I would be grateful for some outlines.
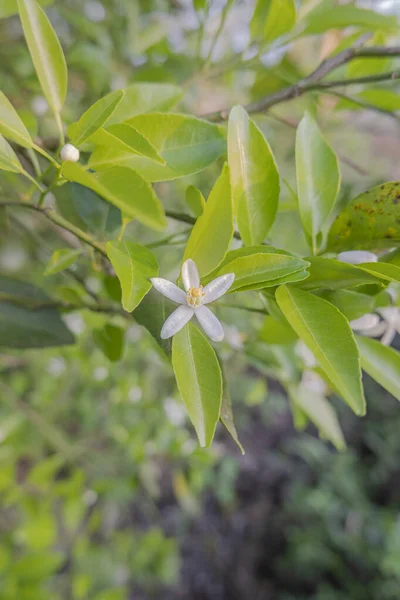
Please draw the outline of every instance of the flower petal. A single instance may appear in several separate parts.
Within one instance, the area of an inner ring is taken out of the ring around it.
[[[210,339],[214,341],[222,341],[224,337],[224,332],[221,324],[217,317],[205,306],[201,306],[195,310],[196,316],[201,326]]]
[[[161,339],[168,339],[174,335],[184,327],[193,315],[194,311],[193,309],[186,305],[181,305],[168,317],[163,326],[160,335]]]
[[[227,292],[232,285],[235,278],[234,273],[229,273],[216,278],[204,287],[203,291],[206,295],[205,294],[204,305],[214,301],[220,297]]]
[[[379,324],[380,320],[378,315],[369,313],[351,321],[350,320],[350,325],[353,330],[358,331],[364,330],[368,330],[375,327]]]
[[[151,278],[150,280],[157,291],[158,291],[166,297],[175,302],[182,304],[186,303],[186,295],[184,291],[178,287],[173,283],[165,279],[161,278]]]
[[[354,265],[363,263],[372,262],[377,262],[378,258],[374,253],[366,251],[355,250],[353,251],[345,251],[338,254],[337,260],[350,264],[354,264]]]
[[[188,259],[183,263],[181,272],[182,274],[182,279],[186,292],[191,288],[198,288],[200,284],[200,280],[198,270],[196,265],[192,259]]]

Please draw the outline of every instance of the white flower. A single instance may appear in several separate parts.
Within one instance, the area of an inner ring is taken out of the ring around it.
[[[309,370],[305,370],[302,375],[301,383],[300,384],[303,389],[312,393],[325,396],[329,393],[329,386],[321,376],[317,373],[313,371]]]
[[[80,157],[80,153],[78,149],[79,148],[77,148],[71,144],[65,144],[61,150],[60,155],[63,161],[76,162],[78,162]]]
[[[181,305],[168,317],[163,326],[160,335],[162,339],[168,339],[181,330],[195,314],[202,328],[213,341],[222,341],[224,333],[221,323],[205,305],[210,303],[217,299],[227,292],[232,285],[235,277],[233,273],[223,275],[208,283],[205,287],[201,286],[198,270],[193,260],[187,259],[182,266],[182,280],[186,293],[173,283],[162,278],[151,278],[152,285],[166,297]]]
[[[336,260],[350,264],[356,265],[357,264],[372,262],[378,262],[378,257],[374,253],[367,251],[354,250],[356,251],[347,251],[339,253]]]

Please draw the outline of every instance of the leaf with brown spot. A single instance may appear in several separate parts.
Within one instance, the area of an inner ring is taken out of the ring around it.
[[[366,249],[389,248],[400,244],[400,182],[389,182],[372,188],[353,199],[337,217],[333,224],[328,237],[328,251],[341,251],[349,249]]]

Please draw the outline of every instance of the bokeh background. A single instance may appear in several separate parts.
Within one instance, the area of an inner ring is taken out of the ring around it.
[[[211,449],[200,449],[176,389],[171,371],[144,330],[133,323],[127,334],[123,360],[111,363],[94,342],[92,330],[105,324],[105,316],[82,311],[64,316],[79,341],[74,347],[0,352],[0,600],[399,600],[400,594],[400,405],[373,382],[366,381],[368,416],[358,420],[342,402],[335,401],[349,449],[340,454],[318,437],[312,425],[302,432],[294,431],[288,401],[268,366],[250,361],[245,349],[252,323],[260,324],[263,316],[225,309],[223,320],[229,324],[223,350],[237,429],[246,453],[244,457],[221,427]],[[208,66],[204,68],[226,2],[212,0],[204,20],[206,2],[186,0],[56,0],[45,8],[62,42],[69,69],[69,91],[64,113],[66,123],[76,120],[87,107],[107,92],[141,80],[181,85],[185,94],[177,109],[199,115],[260,98],[305,76],[354,30],[333,30],[257,54],[249,43],[249,21],[255,6],[252,0],[234,2]],[[341,159],[343,199],[383,181],[400,179],[399,121],[391,115],[360,109],[333,95],[306,95],[257,118],[274,151],[283,177],[294,185],[294,130],[305,109],[317,111],[321,126]],[[54,122],[39,87],[17,16],[0,19],[0,87],[19,110],[31,132],[39,136],[51,150],[58,147]],[[24,278],[43,286],[43,268],[61,241],[41,216],[15,212],[10,217],[0,213],[0,273]],[[158,193],[176,210],[185,210],[185,188],[193,182],[207,195],[220,167],[215,165],[197,176],[159,185]],[[295,212],[290,211],[290,193],[284,188],[281,201],[289,204],[270,236],[272,244],[303,253],[304,244]],[[165,274],[178,264],[183,251],[185,226],[176,224],[176,241],[166,249],[154,247]],[[96,294],[102,285],[101,277],[81,266],[73,278],[65,272],[44,283],[72,289],[78,277]],[[397,59],[347,64],[340,75],[353,76],[390,70]],[[356,5],[400,17],[400,3],[395,0],[367,0]],[[0,195],[8,198],[17,184],[14,175],[1,172]],[[372,31],[374,44],[396,44],[396,32]],[[395,81],[377,87],[397,93],[399,84]],[[319,2],[301,2],[298,7],[304,11]],[[63,196],[47,199],[62,207]],[[127,234],[134,237],[138,230],[133,224]]]

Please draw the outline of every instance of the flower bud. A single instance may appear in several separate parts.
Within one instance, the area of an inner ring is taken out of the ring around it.
[[[79,151],[76,147],[71,144],[65,144],[61,150],[60,154],[63,161],[78,162],[80,156],[80,152]]]

